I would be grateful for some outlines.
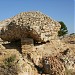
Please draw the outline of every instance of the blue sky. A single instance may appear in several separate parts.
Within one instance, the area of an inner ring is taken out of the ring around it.
[[[75,4],[75,0],[0,0],[0,20],[5,20],[3,19],[9,18],[21,12],[32,11],[39,11],[51,17],[57,21],[63,21],[66,25],[68,27],[69,33],[74,33],[75,32],[75,28],[74,24],[75,26],[74,19],[75,15],[74,14],[75,11],[74,8],[75,10],[74,6],[75,8],[74,2]]]

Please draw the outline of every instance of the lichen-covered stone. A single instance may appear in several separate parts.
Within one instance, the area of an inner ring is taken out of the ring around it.
[[[60,24],[49,17],[39,12],[35,12],[37,11],[33,12],[23,12],[13,17],[6,20],[0,22],[0,26],[1,32],[0,33],[1,35],[0,36],[3,40],[8,41],[12,41],[24,38],[32,38],[37,41],[39,42],[43,42],[50,41],[52,39],[56,38],[57,35],[60,28]]]

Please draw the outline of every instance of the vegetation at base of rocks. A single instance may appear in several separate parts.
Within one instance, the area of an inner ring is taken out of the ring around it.
[[[75,33],[71,33],[70,35],[75,35]]]
[[[5,59],[4,62],[5,66],[6,66],[10,67],[14,62],[16,58],[16,55],[14,55],[10,56],[10,57]]]
[[[0,65],[0,75],[18,75],[18,71],[20,71],[19,65],[15,62],[16,58],[16,55],[11,55],[11,56],[5,59],[3,64]]]
[[[61,26],[60,31],[58,31],[58,36],[63,36],[68,33],[68,30],[64,22],[61,21],[59,22]]]

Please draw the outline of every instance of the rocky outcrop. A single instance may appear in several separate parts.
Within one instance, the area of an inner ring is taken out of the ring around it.
[[[6,68],[2,68],[2,64],[0,63],[1,72],[0,73],[3,74],[5,74],[3,73],[10,75],[8,74],[15,75],[13,74],[20,75],[27,75],[25,74],[32,75],[39,75],[37,74],[41,73],[41,71],[38,70],[40,69],[42,70],[42,73],[46,74],[44,73],[47,73],[43,71],[42,68],[43,66],[44,68],[44,70],[48,68],[45,67],[46,65],[40,63],[43,57],[45,59],[44,57],[46,56],[48,57],[49,65],[52,65],[54,68],[54,63],[56,67],[57,66],[55,70],[52,68],[49,69],[50,74],[51,73],[55,73],[56,74],[60,73],[61,74],[65,74],[61,72],[64,72],[64,70],[61,71],[61,69],[65,69],[64,68],[63,66],[62,68],[63,64],[59,61],[61,60],[59,60],[55,57],[59,52],[64,51],[64,49],[65,49],[67,48],[62,44],[60,40],[51,40],[51,42],[41,44],[40,42],[40,44],[36,44],[34,47],[33,43],[33,39],[30,39],[26,38],[28,39],[23,39],[21,44],[22,46],[21,45],[23,52],[22,50],[22,55],[18,52],[20,48],[20,46],[16,43],[18,42],[13,43],[7,42],[2,42],[2,41],[1,39],[0,52],[1,55],[0,56],[0,61],[4,61],[4,60],[9,58],[13,56],[11,55],[16,55],[17,58],[15,59],[14,64],[12,61],[11,66],[12,67],[8,69]],[[14,71],[14,68],[17,70]],[[59,69],[57,68],[60,68],[60,71]],[[57,73],[57,70],[59,72]],[[63,47],[65,48],[63,49]],[[50,57],[50,61],[49,59]],[[15,67],[16,64],[16,68]],[[12,71],[9,71],[10,70]]]
[[[69,34],[64,36],[64,37],[61,38],[61,42],[65,43],[68,47],[68,49],[65,49],[62,53],[57,55],[58,57],[64,64],[68,73],[66,74],[68,75],[69,74],[74,75],[75,73],[75,34],[73,33],[74,34]]]
[[[18,53],[20,52],[16,50],[18,49],[7,49],[5,48],[6,49],[2,48],[0,50],[0,75],[38,75],[38,73],[35,67],[34,68],[34,64],[26,58],[24,59],[20,53]],[[8,45],[9,48],[12,47],[10,48],[14,48],[13,47],[7,44],[5,45]],[[16,46],[15,45],[15,47],[16,47]]]
[[[61,25],[60,27],[60,24],[49,17],[39,12],[25,12],[21,13],[13,17],[6,20],[0,22],[0,26],[2,26],[1,29],[0,27],[1,31],[0,35],[1,34],[0,36],[3,40],[12,41],[24,38],[32,38],[37,41],[40,42],[46,42],[51,40],[52,39],[56,38],[56,37],[58,33],[57,33],[60,29]]]
[[[67,35],[67,38],[66,37],[58,39],[60,38],[56,35],[58,35],[58,31],[60,30],[60,24],[49,17],[39,12],[23,12],[13,17],[0,22],[0,55],[0,74],[3,75],[36,75],[40,74],[38,75],[44,74],[42,75],[48,74],[53,75],[68,75],[70,72],[70,70],[74,71],[74,72],[71,72],[75,74],[75,46],[74,41],[75,40],[73,35],[69,35],[72,37],[68,37]],[[71,41],[69,43],[68,40]],[[67,71],[67,74],[66,73],[65,71]],[[67,40],[64,39],[69,39]]]
[[[62,37],[61,40],[66,43],[69,44],[75,44],[75,33],[71,33],[73,34],[68,34]]]
[[[23,39],[21,44],[22,46],[21,45],[23,52],[22,50],[22,55],[19,53],[20,45],[19,46],[17,42],[13,43],[7,42],[2,42],[2,40],[0,40],[1,44],[0,42],[0,74],[6,74],[11,75],[9,74],[14,75],[14,74],[17,75],[27,75],[25,74],[31,75],[29,74],[34,75],[39,75],[37,74],[41,75],[38,73],[41,73],[41,71],[44,73],[44,75],[47,73],[55,74],[58,75],[58,74],[61,75],[62,73],[62,75],[66,74],[64,72],[66,66],[66,68],[70,69],[69,70],[67,75],[69,74],[71,68],[73,70],[70,72],[74,71],[75,71],[74,66],[75,57],[74,56],[74,52],[72,53],[68,53],[70,52],[70,48],[69,50],[66,49],[69,48],[66,44],[67,43],[62,43],[61,41],[56,39],[46,43],[36,43],[34,47],[33,43],[33,39],[30,39],[26,38],[28,39]],[[5,59],[10,59],[8,58],[12,57],[12,55],[16,55],[17,58],[16,58],[14,62],[11,63],[11,67],[10,68],[6,66],[3,64]],[[48,60],[47,64],[48,63],[50,64],[46,65],[49,67],[48,71],[45,63],[45,60]],[[43,61],[44,61],[41,65],[41,60]],[[16,69],[15,67],[16,64]],[[63,66],[65,65],[65,67]],[[43,70],[42,68],[43,66]],[[42,70],[40,71],[38,70]],[[42,59],[43,57],[43,60]],[[15,69],[17,70],[14,70]],[[74,72],[73,73],[75,74]]]
[[[43,64],[44,73],[52,75],[65,75],[65,68],[61,61],[55,57],[49,56],[51,57],[44,57],[42,62]]]

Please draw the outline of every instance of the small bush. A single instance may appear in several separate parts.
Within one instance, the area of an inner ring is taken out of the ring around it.
[[[5,65],[9,67],[10,66],[12,65],[12,62],[13,64],[16,58],[16,55],[14,55],[10,56],[10,57],[5,59],[4,62]]]

